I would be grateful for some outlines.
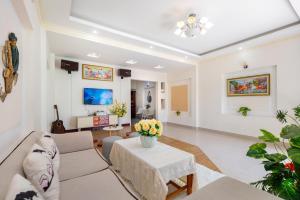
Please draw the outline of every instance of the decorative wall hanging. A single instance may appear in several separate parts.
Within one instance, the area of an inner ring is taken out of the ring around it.
[[[109,81],[113,81],[113,68],[107,67],[99,66],[84,64],[82,66],[82,78],[85,79],[92,80]]]
[[[177,112],[177,111],[184,112],[188,112],[189,105],[188,90],[188,85],[177,85],[171,87],[171,110]]]
[[[261,74],[263,75],[259,75],[242,77],[227,79],[227,96],[231,97],[232,96],[269,96],[270,94],[270,74]]]
[[[13,86],[17,83],[18,76],[19,60],[19,52],[16,44],[17,42],[17,38],[14,33],[10,33],[8,36],[8,40],[5,41],[5,44],[2,51],[2,61],[5,67],[3,71],[4,85],[4,91],[1,86],[0,89],[0,98],[2,102],[4,102],[7,95],[11,93],[12,91]]]

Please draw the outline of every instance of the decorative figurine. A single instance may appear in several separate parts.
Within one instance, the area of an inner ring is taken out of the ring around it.
[[[5,85],[4,92],[1,87],[0,90],[0,98],[3,103],[7,95],[11,93],[13,86],[13,82],[15,86],[16,82],[17,83],[19,63],[19,53],[18,49],[16,45],[17,41],[17,38],[14,33],[10,33],[8,37],[9,40],[5,41],[5,46],[3,47],[2,54],[2,60],[5,68],[3,72],[4,84]]]

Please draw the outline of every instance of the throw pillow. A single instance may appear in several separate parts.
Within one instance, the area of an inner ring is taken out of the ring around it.
[[[27,178],[31,181],[32,184],[36,187],[46,200],[58,200],[59,198],[59,181],[58,174],[57,170],[54,169],[53,162],[49,155],[38,145],[34,144],[31,151],[24,160],[23,163],[23,168]]]
[[[39,141],[40,146],[44,148],[51,157],[53,161],[54,165],[54,167],[57,171],[59,169],[60,161],[60,157],[58,149],[53,139],[52,139],[50,134],[46,134],[42,136]]]
[[[6,195],[5,200],[25,200],[29,199],[34,200],[44,200],[44,199],[40,193],[38,191],[30,182],[20,175],[19,174],[15,174],[10,184],[8,192]]]

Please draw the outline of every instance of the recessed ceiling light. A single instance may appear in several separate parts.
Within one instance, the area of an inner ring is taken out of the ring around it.
[[[157,69],[163,69],[164,67],[160,65],[158,65],[153,68]]]
[[[95,34],[97,34],[99,32],[96,30],[91,31]]]
[[[88,57],[97,58],[101,55],[99,54],[98,54],[94,52],[92,53],[87,54]]]
[[[239,51],[243,50],[243,47],[239,47],[238,50],[241,50]]]
[[[155,48],[151,45],[151,46],[148,47],[151,49]]]
[[[131,64],[132,65],[137,63],[138,61],[131,59],[129,60],[128,60],[124,63]]]

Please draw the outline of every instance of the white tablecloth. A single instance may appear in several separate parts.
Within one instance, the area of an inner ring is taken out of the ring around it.
[[[140,141],[140,137],[127,139],[119,140],[114,142],[110,155],[111,162],[114,169],[120,172],[121,176],[130,181],[137,191],[148,200],[165,200],[168,192],[168,188],[166,184],[171,180],[192,174],[194,174],[193,183],[193,191],[198,190],[198,185],[195,160],[194,155],[159,142],[154,148],[142,148]]]

